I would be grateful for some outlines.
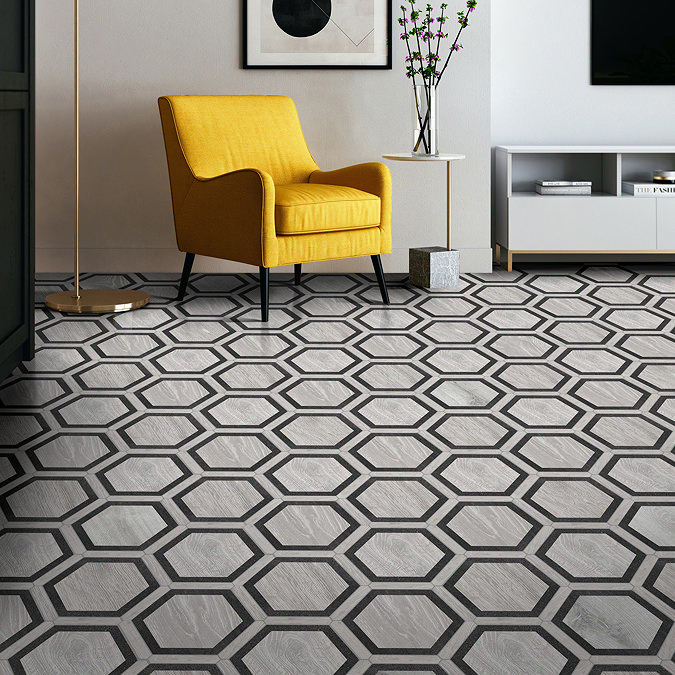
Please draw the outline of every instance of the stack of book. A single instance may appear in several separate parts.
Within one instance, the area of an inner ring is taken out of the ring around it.
[[[592,181],[577,181],[555,180],[535,180],[535,188],[537,193],[543,195],[591,195]]]
[[[660,184],[641,182],[622,181],[622,193],[638,197],[642,196],[647,197],[675,196],[675,184]]]

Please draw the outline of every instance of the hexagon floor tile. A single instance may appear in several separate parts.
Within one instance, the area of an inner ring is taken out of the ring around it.
[[[382,306],[373,274],[305,274],[297,287],[290,274],[273,275],[269,324],[259,322],[257,275],[192,274],[185,301],[175,302],[178,274],[92,275],[90,282],[149,290],[152,302],[133,312],[87,317],[59,315],[40,304],[47,293],[73,282],[69,275],[39,275],[36,284],[37,353],[0,384],[0,675],[620,675],[675,675],[675,275],[672,264],[629,265],[530,265],[508,272],[463,274],[458,287],[432,290],[411,286],[405,274],[387,275],[392,305]]]

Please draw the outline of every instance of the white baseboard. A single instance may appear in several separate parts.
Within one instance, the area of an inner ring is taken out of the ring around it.
[[[152,273],[180,273],[185,255],[175,248],[167,249],[135,249],[80,249],[80,273],[123,273],[143,272]],[[72,249],[37,248],[36,253],[36,273],[63,273],[72,272],[74,268]],[[321,273],[372,273],[373,269],[369,257],[364,257],[307,264],[303,266],[303,271]],[[460,272],[489,272],[492,268],[492,252],[490,248],[482,249],[461,249],[460,264]],[[249,265],[202,256],[196,256],[193,272],[228,273],[255,272],[255,268]],[[383,269],[387,273],[408,273],[408,248],[395,249],[390,255],[382,256]],[[285,272],[293,269],[289,266],[274,269],[275,272]]]

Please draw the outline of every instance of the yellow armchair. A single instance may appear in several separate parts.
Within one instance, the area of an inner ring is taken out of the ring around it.
[[[302,263],[370,255],[384,304],[390,304],[379,255],[391,253],[391,177],[387,167],[380,163],[366,163],[327,172],[319,170],[307,147],[293,100],[284,96],[200,96],[160,96],[159,107],[168,165],[177,245],[186,255],[178,295],[180,301],[184,296],[195,255],[205,255],[259,266],[262,321],[268,321],[270,267],[294,264],[296,284],[300,283]]]

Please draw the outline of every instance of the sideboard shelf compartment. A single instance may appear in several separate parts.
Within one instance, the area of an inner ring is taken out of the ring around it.
[[[638,197],[622,194],[621,181],[651,182],[653,171],[657,169],[675,169],[675,146],[497,146],[496,151],[496,244],[497,260],[501,265],[501,251],[506,251],[506,268],[511,271],[513,254],[597,253],[675,254],[675,197]],[[540,195],[535,192],[535,180],[593,181],[592,195]]]

